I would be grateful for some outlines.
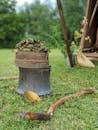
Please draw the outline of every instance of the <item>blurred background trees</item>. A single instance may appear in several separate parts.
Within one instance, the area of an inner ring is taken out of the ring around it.
[[[20,14],[17,14],[15,7],[16,3],[14,0],[0,0],[0,47],[14,47],[15,43],[23,37],[24,35],[25,28],[24,24],[23,20],[24,22],[23,15],[22,18]]]
[[[58,47],[62,45],[63,43],[63,38],[60,23],[59,17],[58,10],[56,5],[52,6],[50,1],[48,0],[45,1],[47,2],[41,3],[40,0],[36,0],[31,4],[27,4],[27,3],[19,9],[20,8],[17,9],[15,0],[0,0],[0,47],[5,48],[3,47],[9,48],[13,48],[17,42],[26,38],[32,38],[46,41],[47,45],[51,47]],[[68,29],[71,35],[74,31],[79,29],[80,27],[80,23],[83,18],[85,11],[86,1],[84,0],[62,0],[63,9],[66,23]]]
[[[64,13],[65,18],[67,26],[70,31],[70,32],[74,32],[76,30],[80,28],[81,24],[81,20],[83,20],[83,17],[85,13],[86,1],[84,0],[62,0]]]

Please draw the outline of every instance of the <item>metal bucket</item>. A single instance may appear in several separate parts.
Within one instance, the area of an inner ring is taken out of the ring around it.
[[[24,94],[25,91],[30,90],[36,92],[38,95],[43,96],[49,94],[51,92],[50,83],[50,73],[51,67],[49,66],[48,55],[45,53],[41,53],[25,52],[20,52],[18,53],[17,51],[16,56],[16,61],[15,59],[16,64],[19,68],[19,85],[16,91],[20,94]]]

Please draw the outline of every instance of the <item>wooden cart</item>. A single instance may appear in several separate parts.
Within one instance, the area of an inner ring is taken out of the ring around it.
[[[86,10],[85,19],[83,22],[83,31],[84,29],[82,36],[80,44],[80,47],[83,51],[86,56],[91,60],[98,61],[98,0],[88,0],[87,2],[87,6]]]

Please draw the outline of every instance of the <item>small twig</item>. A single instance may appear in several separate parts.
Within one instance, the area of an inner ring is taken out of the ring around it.
[[[14,80],[18,79],[18,76],[13,76],[11,77],[0,77],[0,81],[7,80]]]

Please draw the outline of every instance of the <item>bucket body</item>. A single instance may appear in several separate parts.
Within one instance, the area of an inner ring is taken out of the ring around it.
[[[50,67],[46,67],[48,68],[19,68],[19,85],[17,91],[19,94],[24,94],[25,91],[30,90],[36,92],[39,96],[40,94],[40,96],[49,94],[51,90],[50,87]]]
[[[19,67],[19,83],[18,87],[16,91],[20,94],[24,94],[24,92],[29,90],[32,91],[36,92],[39,96],[43,96],[49,94],[51,92],[50,81],[50,73],[51,67],[49,66],[48,55],[45,53],[41,53],[25,52],[19,52],[19,53],[17,52],[15,61],[17,66]]]

